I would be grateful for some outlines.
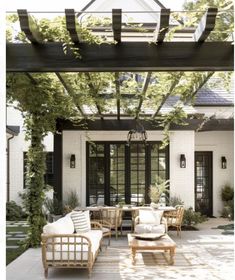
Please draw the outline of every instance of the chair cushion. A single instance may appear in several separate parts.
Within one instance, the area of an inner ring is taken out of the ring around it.
[[[135,233],[141,234],[142,233],[155,233],[164,234],[165,232],[165,225],[163,224],[158,225],[150,224],[137,224],[135,228]]]
[[[73,222],[75,231],[78,233],[88,232],[91,228],[90,224],[90,220],[89,211],[72,211],[70,216]]]
[[[163,215],[163,211],[145,210],[139,210],[139,223],[142,224],[151,224],[160,225],[162,216]]]

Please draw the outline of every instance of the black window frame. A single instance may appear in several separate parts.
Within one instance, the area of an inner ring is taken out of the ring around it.
[[[88,181],[89,175],[89,146],[93,144],[103,144],[105,153],[104,155],[105,161],[105,165],[104,176],[105,180],[104,185],[104,196],[105,194],[104,203],[106,205],[110,205],[110,145],[115,144],[125,144],[125,169],[130,171],[131,163],[131,158],[130,148],[125,141],[93,141],[92,144],[87,141],[86,144],[86,205],[88,206],[90,205],[89,200],[90,202],[89,185]],[[159,146],[163,143],[160,141],[148,141],[145,147],[145,203],[150,203],[148,193],[148,189],[151,183],[151,144],[158,144]],[[131,204],[131,191],[130,172],[125,172],[125,180],[124,184],[125,194],[125,200],[127,204]],[[165,157],[165,180],[169,179],[170,162],[169,159],[169,145],[164,149]],[[134,144],[137,143],[142,144],[142,142],[137,141],[132,143]]]

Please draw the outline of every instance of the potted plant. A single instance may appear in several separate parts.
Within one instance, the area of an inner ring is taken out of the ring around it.
[[[64,203],[63,209],[64,213],[68,213],[75,209],[76,207],[80,206],[79,199],[77,192],[73,190],[69,190],[71,191],[67,193],[67,197]]]
[[[165,181],[159,178],[154,185],[151,185],[149,191],[149,195],[151,202],[150,206],[154,208],[158,208],[159,207],[159,203],[162,196],[169,192],[169,180],[167,180]]]
[[[46,198],[44,204],[45,208],[47,212],[48,221],[51,222],[53,222],[57,220],[62,217],[63,211],[62,203],[55,198],[54,199]]]

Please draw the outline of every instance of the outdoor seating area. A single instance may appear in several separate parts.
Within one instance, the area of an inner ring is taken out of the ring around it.
[[[174,231],[169,231],[168,234],[172,240],[176,243],[176,248],[174,258],[174,265],[169,264],[170,258],[169,253],[163,250],[151,251],[137,251],[135,257],[135,264],[132,263],[132,258],[131,249],[128,244],[127,235],[126,231],[117,240],[113,234],[111,245],[99,252],[96,260],[93,266],[90,279],[113,279],[117,280],[130,279],[155,279],[154,277],[161,279],[187,279],[192,280],[196,278],[212,280],[216,279],[215,274],[218,279],[232,279],[234,271],[233,268],[234,257],[233,253],[234,243],[234,235],[222,235],[223,229],[215,229],[219,225],[224,225],[229,223],[224,219],[218,219],[212,218],[198,227],[200,231],[184,231],[180,239]],[[15,280],[17,270],[17,279],[23,279],[27,280],[32,279],[39,280],[43,279],[44,270],[41,258],[41,249],[37,248],[28,250],[7,267],[8,280]],[[51,267],[48,272],[48,279],[52,280],[61,279],[65,280],[80,279],[88,279],[88,268],[80,269],[61,268]]]

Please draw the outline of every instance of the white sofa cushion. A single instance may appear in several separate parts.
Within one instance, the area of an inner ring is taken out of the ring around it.
[[[139,224],[149,224],[160,225],[162,216],[163,215],[163,211],[161,211],[155,210],[157,211],[151,210],[139,210]]]
[[[141,234],[142,233],[155,233],[164,234],[165,232],[165,225],[163,224],[158,225],[150,224],[137,224],[135,228],[135,233]]]
[[[74,224],[75,231],[78,233],[83,232],[88,232],[89,230],[89,228],[90,220],[89,223],[85,213],[82,211],[73,211],[70,216]]]
[[[61,239],[62,243],[58,244],[54,247],[54,259],[57,260],[75,260],[73,259],[79,260],[83,259],[84,260],[88,260],[88,244],[86,238],[82,239],[79,235],[87,237],[91,242],[91,251],[94,258],[96,253],[99,248],[102,237],[102,231],[100,230],[90,230],[90,231],[80,234],[74,234],[74,237],[70,237],[68,238],[66,237]],[[52,260],[53,258],[53,254],[51,246],[48,248],[47,255],[47,260]],[[66,243],[69,242],[69,244],[62,244],[63,243]],[[73,243],[76,242],[75,244]],[[82,254],[81,252],[82,249]]]

